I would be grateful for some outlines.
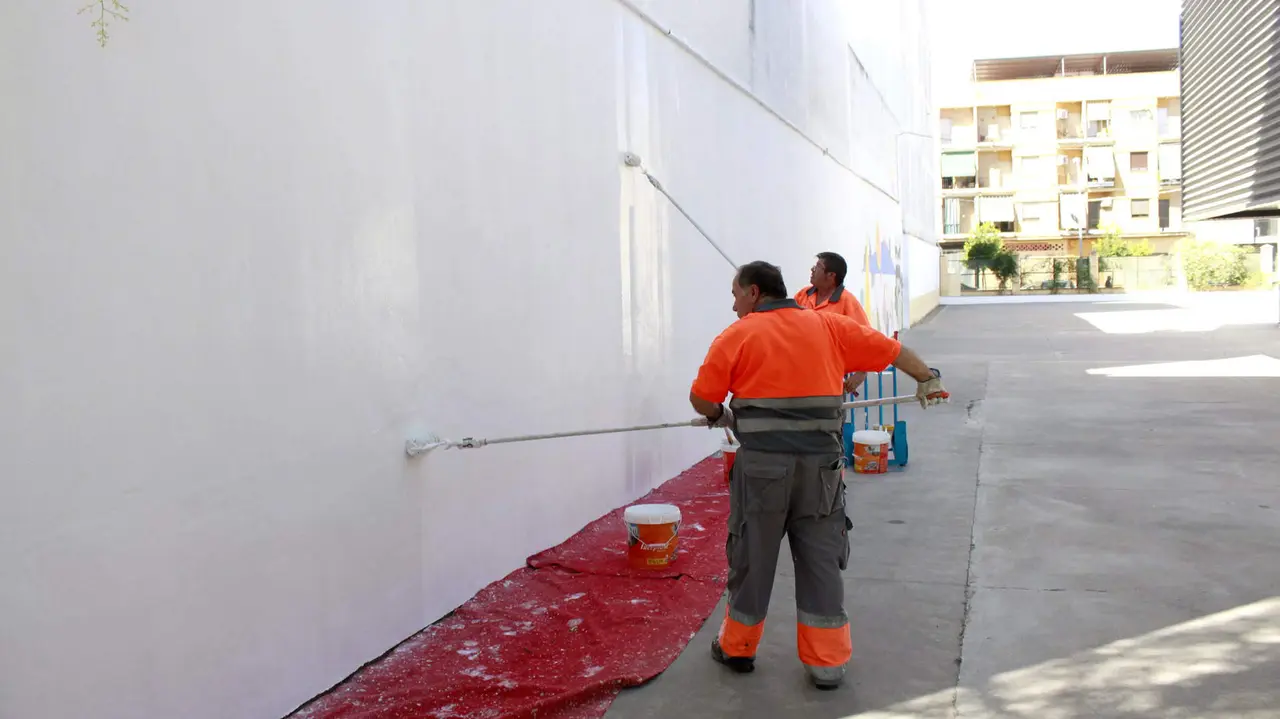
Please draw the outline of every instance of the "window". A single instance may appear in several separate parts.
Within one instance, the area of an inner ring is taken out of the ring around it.
[[[1148,171],[1149,161],[1148,152],[1130,152],[1130,170],[1134,172],[1144,172]]]
[[[1131,217],[1136,218],[1148,218],[1150,214],[1150,200],[1146,199],[1132,199],[1130,205],[1131,213]]]
[[[1171,225],[1170,219],[1171,201],[1168,199],[1158,199],[1159,227],[1162,230],[1170,229]]]
[[[1152,118],[1152,112],[1148,109],[1130,110],[1130,121],[1133,126],[1141,126],[1151,122]]]
[[[952,120],[949,118],[940,118],[940,134],[942,143],[949,144],[952,142]]]
[[[1022,112],[1019,117],[1020,123],[1020,128],[1023,130],[1034,130],[1038,128],[1038,112]]]
[[[1100,228],[1101,220],[1101,200],[1089,200],[1087,211],[1087,228],[1091,230],[1096,230]]]

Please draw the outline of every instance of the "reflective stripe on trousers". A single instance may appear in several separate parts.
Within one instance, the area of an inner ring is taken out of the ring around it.
[[[755,449],[778,453],[817,453],[839,452],[843,426],[842,395],[786,398],[734,398],[729,405],[735,416],[734,428],[743,449]]]
[[[840,453],[790,454],[754,451],[743,448],[738,451],[732,474],[727,552],[729,564],[728,609],[719,633],[722,652],[731,657],[753,657],[757,651],[772,590],[782,537],[788,536],[794,559],[798,624],[797,650],[802,662],[818,679],[839,679],[851,657],[851,642],[841,572],[847,565],[849,550],[842,475],[843,460]]]

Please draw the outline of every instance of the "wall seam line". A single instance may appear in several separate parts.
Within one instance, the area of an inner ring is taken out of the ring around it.
[[[840,168],[897,204],[901,205],[899,198],[839,160],[824,146],[747,87],[718,66],[689,43],[664,26],[655,18],[639,7],[631,0],[614,0],[650,26],[657,30],[721,79],[736,89],[824,154],[828,158]]]

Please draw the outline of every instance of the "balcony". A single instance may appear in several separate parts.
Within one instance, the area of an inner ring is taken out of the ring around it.
[[[973,176],[962,176],[948,177],[944,176],[942,179],[941,188],[944,195],[969,196],[976,194],[978,190],[977,178]]]
[[[1083,151],[1078,150],[1065,152],[1058,154],[1057,183],[1060,188],[1073,189],[1082,189],[1086,184],[1085,174],[1083,168]]]
[[[1013,124],[1011,106],[979,106],[976,111],[977,131],[977,141],[980,148],[988,149],[997,148],[1012,148],[1014,140]]]
[[[1111,121],[1107,115],[1106,119],[1093,118],[1087,120],[1084,124],[1084,144],[1091,145],[1101,145],[1114,144],[1115,140],[1113,136],[1114,132]],[[1109,107],[1101,112],[1109,112]]]
[[[1083,104],[1079,102],[1072,103],[1058,103],[1055,110],[1056,136],[1060,144],[1073,145],[1083,144],[1085,137],[1085,128],[1083,120]]]
[[[1012,136],[1005,137],[998,133],[994,135],[979,135],[977,148],[987,150],[1011,150],[1014,145],[1014,140]]]
[[[939,126],[940,137],[942,146],[947,149],[973,149],[977,144],[977,131],[975,126],[972,108],[945,108],[940,111]]]

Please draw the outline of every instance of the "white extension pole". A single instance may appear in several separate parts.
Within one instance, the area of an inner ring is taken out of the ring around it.
[[[551,439],[685,427],[705,427],[709,423],[705,417],[686,421],[612,428],[512,436],[487,439],[465,438],[461,440],[448,440],[433,436],[406,441],[406,454],[412,458],[440,448],[472,449],[495,444],[502,444]],[[892,397],[842,403],[842,410],[866,407],[908,403],[919,401],[914,394]]]
[[[629,167],[633,167],[640,170],[653,186],[657,190],[667,198],[670,202],[731,266],[735,268],[739,267],[727,254],[710,236],[703,228],[679,203],[643,165],[641,158],[634,153],[628,152],[623,155],[624,164]]]

